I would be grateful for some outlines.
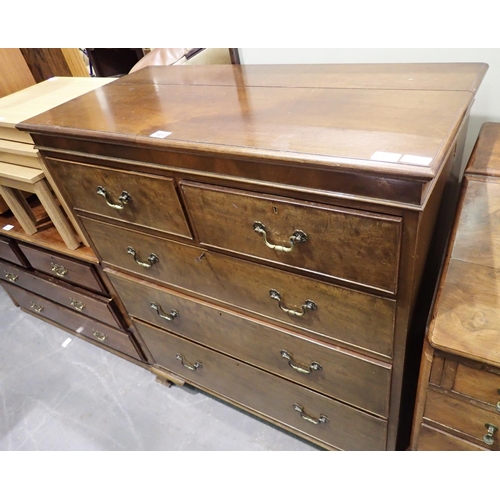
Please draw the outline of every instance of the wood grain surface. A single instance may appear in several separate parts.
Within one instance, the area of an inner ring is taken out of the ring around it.
[[[209,82],[202,85],[185,85],[192,67],[164,67],[157,70],[177,80],[175,84],[159,85],[146,68],[131,75],[134,79],[115,82],[78,98],[61,108],[53,109],[19,125],[20,130],[44,132],[64,131],[69,136],[89,137],[121,144],[125,135],[134,137],[137,145],[159,148],[176,148],[193,152],[240,156],[252,155],[255,159],[293,160],[299,163],[307,162],[331,169],[353,169],[380,172],[390,177],[405,175],[409,177],[429,179],[435,176],[443,159],[442,155],[450,145],[472,101],[475,90],[486,69],[485,65],[470,65],[464,77],[464,67],[446,65],[436,72],[436,66],[415,67],[414,71],[422,71],[427,84],[412,84],[395,88],[390,78],[378,87],[358,88],[341,83],[351,79],[356,66],[328,66],[323,71],[331,71],[331,78],[341,78],[334,84],[321,84],[323,74],[312,73],[309,78],[310,84],[304,87],[297,81],[283,87],[270,86],[267,82],[285,69],[274,66],[263,68],[227,65],[232,76],[232,85],[219,85]],[[390,161],[372,159],[373,155],[380,152],[396,154]],[[450,86],[450,82],[460,83],[467,89],[442,91],[442,87]],[[362,64],[358,69],[363,79],[373,68]],[[249,72],[255,75],[251,85],[245,84]],[[166,137],[150,137],[159,131],[169,133]],[[430,79],[441,81],[430,86]],[[408,72],[402,78],[413,78]],[[139,82],[142,76],[148,82]]]

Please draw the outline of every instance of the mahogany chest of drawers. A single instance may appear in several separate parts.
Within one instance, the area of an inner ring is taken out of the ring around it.
[[[437,290],[424,348],[412,439],[412,450],[499,450],[500,446],[498,431],[500,427],[500,305],[499,297],[500,285],[500,225],[498,215],[500,204],[500,123],[485,123],[482,128],[465,175],[461,200],[441,279]]]
[[[414,327],[414,317],[427,312],[416,303],[423,283],[432,288],[428,259],[439,262],[456,200],[468,116],[476,91],[487,69],[485,64],[454,64],[446,65],[369,65],[148,67],[21,124],[18,128],[30,132],[57,186],[72,209],[134,325],[135,340],[143,347],[153,372],[175,382],[191,384],[330,450],[402,450],[408,445],[412,406],[404,403],[405,388],[417,380],[405,359],[419,357],[423,332]]]
[[[143,363],[144,358],[134,339],[127,330],[127,323],[115,300],[111,297],[98,265],[90,259],[75,258],[36,245],[20,242],[15,239],[0,236],[0,282],[16,304],[24,310],[42,319],[65,329],[73,334],[82,336],[96,344],[109,349],[116,354],[125,355],[126,359]]]

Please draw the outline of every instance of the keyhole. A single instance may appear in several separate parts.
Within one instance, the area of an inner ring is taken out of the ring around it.
[[[278,210],[276,206],[274,206],[272,207],[274,214],[278,214]]]

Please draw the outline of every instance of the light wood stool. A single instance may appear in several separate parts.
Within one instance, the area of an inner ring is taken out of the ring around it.
[[[71,209],[66,202],[45,165],[33,145],[33,141],[29,133],[15,129],[18,123],[44,112],[90,91],[94,90],[115,80],[117,78],[62,77],[55,77],[6,96],[0,99],[0,162],[8,163],[42,170],[45,175],[46,182],[50,185],[62,208],[72,224],[77,236],[84,245],[89,246],[85,236],[79,226]],[[0,193],[0,214],[11,208],[2,197]]]
[[[43,171],[23,166],[0,162],[0,193],[25,232],[30,235],[36,233],[36,219],[31,208],[20,191],[28,192],[36,194],[47,214],[56,228],[67,247],[72,250],[78,248],[80,244],[70,224],[65,217],[50,189]]]

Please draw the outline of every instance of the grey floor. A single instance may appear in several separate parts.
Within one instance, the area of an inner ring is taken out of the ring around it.
[[[255,417],[249,415],[190,387],[165,387],[157,383],[153,374],[146,370],[19,310],[12,302],[2,287],[0,287],[0,450],[29,450],[52,451],[60,450],[185,451],[319,451],[316,447]],[[62,346],[68,338],[72,341],[66,346]]]

